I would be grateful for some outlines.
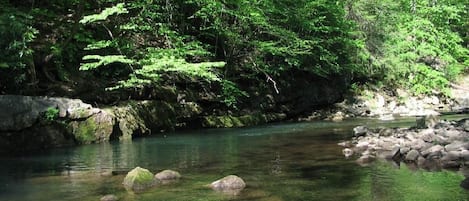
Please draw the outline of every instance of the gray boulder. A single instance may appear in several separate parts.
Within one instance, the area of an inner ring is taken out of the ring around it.
[[[369,129],[367,127],[363,126],[358,126],[354,128],[353,127],[354,135],[354,136],[358,137],[359,136],[363,136],[367,134],[365,133],[367,133]]]
[[[439,120],[438,116],[434,115],[426,115],[428,116],[421,117],[416,120],[417,128],[423,129],[428,128],[434,128],[436,124],[440,121]]]
[[[237,194],[246,187],[246,185],[243,179],[235,175],[230,175],[213,182],[209,185],[213,190],[230,194]]]
[[[77,144],[85,144],[97,142],[107,141],[113,132],[114,118],[112,114],[98,108],[94,108],[89,104],[84,103],[80,100],[76,99],[45,97],[41,97],[10,95],[0,95],[0,146],[0,153],[12,153],[25,152],[57,147],[71,146]]]
[[[76,119],[87,118],[100,111],[85,103],[80,100],[76,99],[61,98],[25,96],[15,95],[1,95],[0,98],[0,121],[0,131],[9,131],[13,130],[18,131],[33,126],[47,111],[49,109],[53,108],[58,110],[58,117],[63,118]]]
[[[469,132],[469,118],[461,120],[458,122],[458,123],[460,127],[461,127],[467,132]]]
[[[416,150],[410,150],[407,154],[405,158],[405,161],[416,161],[420,155],[420,153]]]
[[[445,150],[448,152],[452,151],[456,151],[467,150],[469,147],[469,143],[465,142],[457,141],[456,141],[452,142],[452,143],[445,146]]]
[[[462,160],[467,161],[469,161],[469,151],[468,150],[465,150],[461,151],[460,155]]]
[[[421,152],[422,156],[427,157],[429,155],[434,155],[440,153],[444,150],[444,147],[440,145],[435,145]]]
[[[176,181],[181,178],[181,176],[179,172],[171,170],[164,170],[156,174],[154,178],[159,182],[164,183],[162,184],[170,183]]]
[[[394,161],[398,161],[401,157],[400,151],[400,147],[398,146],[397,146],[393,148],[390,154],[391,159],[396,160]]]
[[[353,155],[354,154],[353,150],[349,148],[346,148],[342,150],[342,153],[346,156],[344,157],[348,157],[347,158]]]
[[[450,151],[446,153],[445,153],[441,159],[441,161],[457,161],[459,160],[461,156],[461,152],[459,151]]]
[[[400,154],[402,155],[406,155],[411,149],[408,147],[403,147],[401,148],[400,149]]]

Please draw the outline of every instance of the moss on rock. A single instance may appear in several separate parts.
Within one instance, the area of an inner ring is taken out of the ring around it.
[[[95,141],[95,137],[94,133],[97,127],[95,122],[90,118],[82,122],[77,123],[77,129],[73,133],[75,137],[76,140],[81,144],[88,144],[94,141]]]
[[[277,113],[265,114],[255,113],[255,114],[236,116],[227,115],[223,116],[207,116],[202,118],[202,126],[210,128],[221,128],[242,127],[256,125],[264,123],[282,120],[286,118],[286,115],[282,113]]]
[[[126,177],[124,179],[123,184],[126,189],[135,192],[141,192],[146,190],[149,188],[153,187],[157,183],[152,173],[148,170],[143,168],[137,167],[127,173]]]
[[[88,144],[96,142],[108,141],[113,131],[114,123],[114,117],[110,113],[103,111],[90,117],[83,121],[73,121],[69,123],[69,130],[73,135],[78,144]]]
[[[176,117],[177,113],[173,105],[163,101],[130,101],[113,108],[115,116],[116,114],[117,125],[120,131],[119,139],[122,140],[130,139],[136,136],[148,135],[153,133],[149,131],[173,130],[177,123]]]

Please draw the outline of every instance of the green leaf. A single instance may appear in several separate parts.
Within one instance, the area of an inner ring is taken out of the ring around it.
[[[99,21],[103,21],[107,19],[108,17],[112,15],[116,15],[128,13],[128,10],[124,7],[124,3],[119,3],[114,6],[109,8],[104,9],[101,13],[97,14],[87,15],[89,16],[84,16],[79,22],[82,24],[87,24]]]
[[[100,40],[102,41],[98,41],[91,44],[88,44],[87,47],[84,48],[84,50],[92,50],[103,49],[108,47],[112,45],[113,42],[108,40]]]
[[[135,60],[130,59],[126,58],[124,55],[108,55],[104,56],[96,55],[87,55],[82,58],[84,61],[97,60],[97,61],[86,63],[81,64],[80,69],[81,70],[89,70],[97,68],[101,66],[105,66],[114,63],[134,64]]]
[[[0,68],[9,68],[9,65],[7,63],[3,62],[1,63],[0,64]]]

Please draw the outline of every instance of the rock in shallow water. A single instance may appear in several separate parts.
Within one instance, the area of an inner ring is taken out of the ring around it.
[[[209,185],[213,190],[226,193],[233,194],[237,194],[242,190],[244,189],[246,185],[243,179],[235,175],[230,175],[223,178],[213,182]]]
[[[123,183],[124,187],[128,190],[134,191],[135,192],[139,192],[144,191],[152,187],[156,184],[156,182],[152,173],[148,170],[143,168],[137,167],[136,168],[130,171],[126,176]]]
[[[177,180],[181,178],[181,176],[179,172],[171,170],[163,170],[155,175],[155,179],[159,182],[163,183],[163,184],[172,182]]]
[[[117,201],[119,200],[117,196],[110,194],[108,195],[106,195],[100,198],[100,201]]]
[[[433,156],[434,155],[440,155],[440,152],[444,150],[444,147],[440,145],[435,145],[431,147],[421,152],[423,153],[421,153],[424,157],[428,157],[429,155]]]
[[[400,147],[398,146],[397,146],[393,148],[390,154],[391,159],[396,160],[394,161],[398,161],[401,157],[400,151]]]
[[[345,157],[349,158],[348,157],[352,156],[354,152],[353,151],[352,149],[346,148],[342,150],[342,152],[345,156]]]
[[[364,126],[358,126],[353,129],[354,133],[354,136],[359,137],[357,136],[362,136],[366,135],[366,134],[368,130],[368,128]]]
[[[364,155],[362,156],[356,160],[357,163],[362,166],[366,166],[367,165],[375,160],[375,157],[373,156],[368,155]]]
[[[405,158],[405,161],[416,161],[420,155],[420,153],[416,150],[410,150],[407,154]]]

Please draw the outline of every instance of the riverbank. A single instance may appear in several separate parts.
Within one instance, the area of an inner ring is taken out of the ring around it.
[[[0,145],[0,153],[19,154],[59,147],[64,147],[85,144],[100,143],[110,141],[126,141],[135,138],[153,135],[174,130],[178,128],[194,127],[198,128],[239,127],[256,125],[285,119],[287,115],[280,113],[251,113],[240,116],[228,115],[202,115],[202,108],[196,102],[172,103],[158,100],[126,101],[114,106],[109,106],[97,108],[78,99],[73,99],[52,97],[30,96],[4,95],[0,99]]]
[[[351,157],[358,156],[357,163],[365,165],[377,159],[385,159],[393,161],[397,163],[404,162],[417,165],[420,168],[432,170],[437,170],[443,168],[458,168],[469,165],[469,142],[466,141],[469,139],[469,118],[455,121],[438,120],[437,116],[427,116],[418,119],[415,126],[408,128],[379,128],[373,129],[362,126],[353,128],[354,136],[351,140],[339,143],[339,145],[345,147],[343,152],[346,157]]]
[[[438,115],[449,113],[450,114],[457,114],[468,113],[469,109],[469,76],[466,75],[460,78],[458,82],[453,83],[449,89],[449,96],[441,93],[436,93],[429,95],[413,95],[408,90],[400,89],[394,89],[378,88],[366,85],[362,86],[352,86],[350,91],[344,95],[343,101],[331,105],[327,108],[315,111],[308,115],[297,120],[301,121],[324,120],[340,121],[347,118],[364,117],[376,118],[381,120],[388,121],[400,117]]]
[[[459,91],[460,99],[455,98],[451,99],[432,96],[420,98],[409,96],[407,92],[397,89],[399,96],[384,95],[380,92],[367,91],[350,95],[345,95],[345,99],[341,102],[345,84],[338,80],[317,79],[316,85],[309,85],[302,83],[297,80],[297,84],[289,84],[289,89],[300,88],[304,90],[288,90],[281,94],[275,94],[270,90],[263,91],[263,95],[259,93],[249,101],[238,106],[241,108],[233,109],[221,104],[221,100],[210,91],[198,93],[194,90],[178,91],[165,88],[154,89],[160,94],[151,99],[143,97],[136,99],[119,101],[109,105],[88,104],[79,99],[38,96],[0,95],[0,108],[2,112],[0,116],[0,153],[22,153],[53,148],[112,141],[125,141],[135,138],[153,135],[178,129],[212,128],[242,127],[289,120],[309,121],[318,119],[325,120],[340,121],[346,118],[363,117],[377,118],[383,120],[391,120],[398,116],[410,116],[439,115],[439,109],[443,108],[447,111],[458,112],[452,109],[466,107],[467,95]],[[315,111],[308,118],[301,117],[311,111]],[[328,85],[329,82],[337,82],[334,86]],[[461,103],[462,106],[454,107],[455,103]],[[252,88],[252,94],[258,88]],[[309,77],[303,75],[304,81]],[[461,90],[461,87],[454,89]]]

